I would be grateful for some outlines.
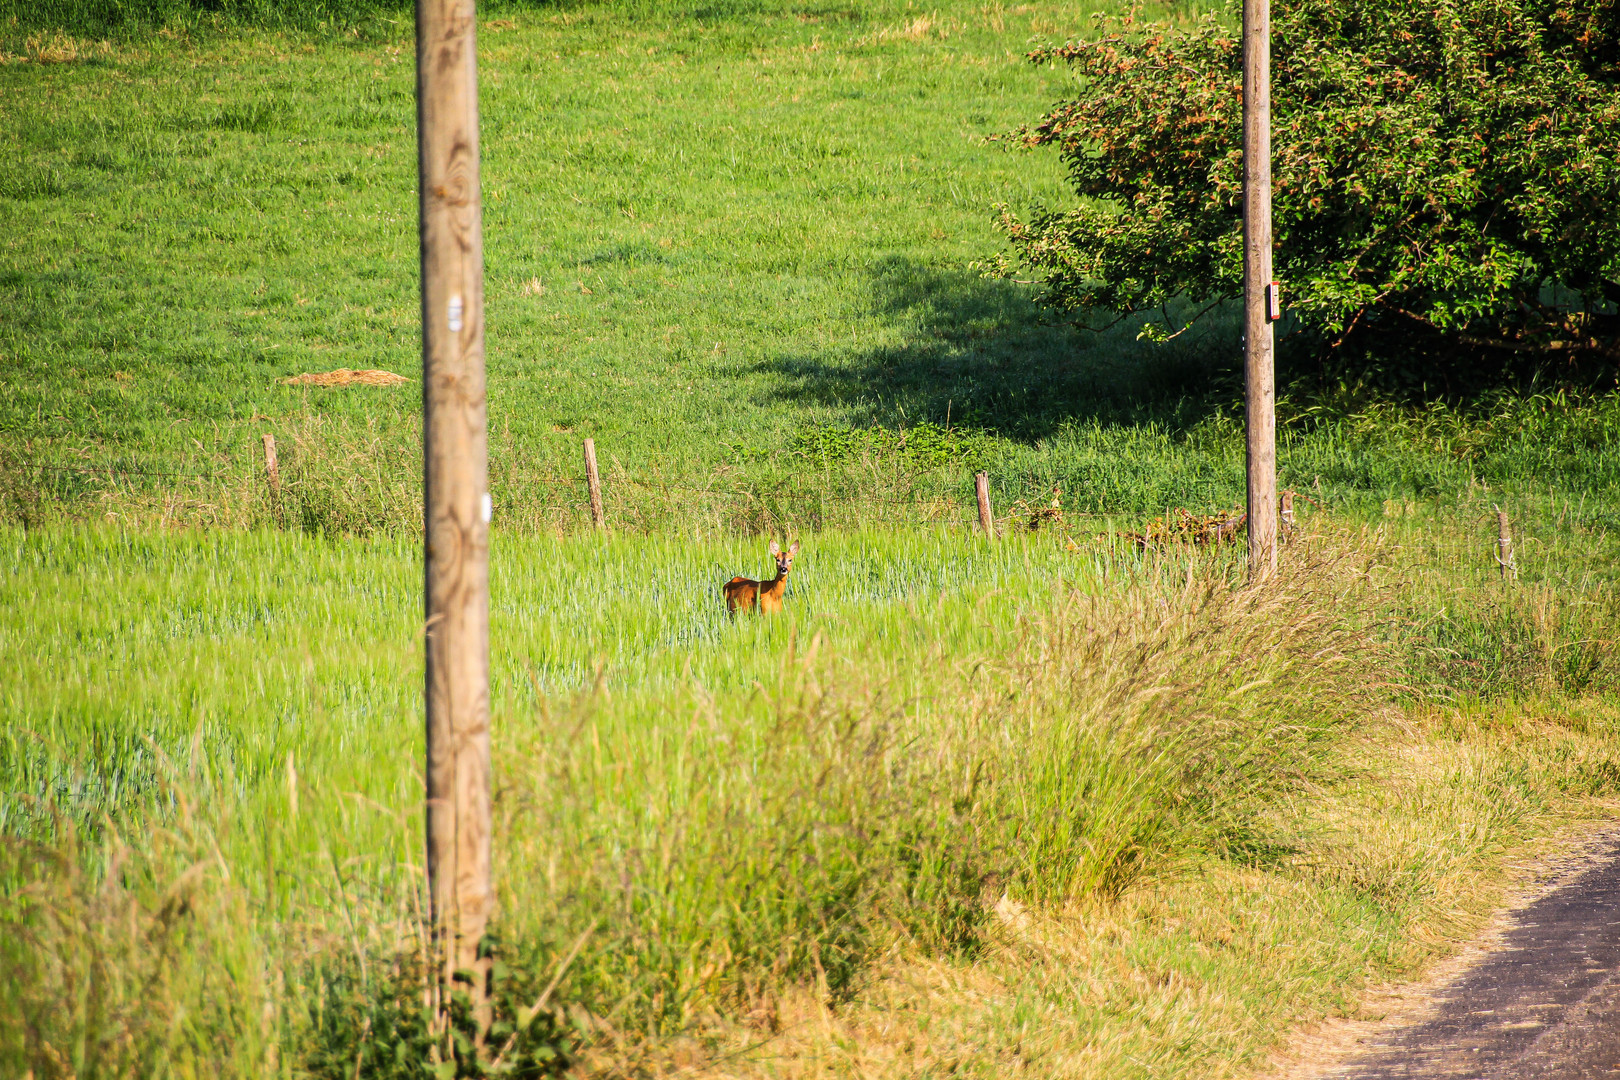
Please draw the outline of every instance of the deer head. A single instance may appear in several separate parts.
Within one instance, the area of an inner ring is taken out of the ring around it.
[[[786,577],[791,569],[793,559],[800,547],[799,542],[794,541],[785,552],[780,548],[777,542],[773,540],[769,546],[769,554],[776,560],[778,577]]]

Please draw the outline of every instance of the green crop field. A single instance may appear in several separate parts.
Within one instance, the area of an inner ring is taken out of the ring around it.
[[[1355,1013],[1367,984],[1414,974],[1479,927],[1524,859],[1610,810],[1620,789],[1619,397],[1536,386],[1473,402],[1412,404],[1317,380],[1292,385],[1279,407],[1281,481],[1309,496],[1273,588],[1244,587],[1241,549],[1129,540],[1242,502],[1242,428],[1231,321],[1154,346],[1129,321],[1103,334],[1042,322],[1027,284],[982,277],[974,264],[998,249],[992,205],[1066,199],[1058,163],[991,141],[1063,94],[1065,73],[1023,63],[1032,42],[1087,33],[1097,4],[572,4],[494,9],[481,31],[493,529],[492,622],[500,1030],[508,1075],[1205,1077],[1255,1074],[1301,1022]],[[412,48],[407,17],[382,11],[347,30],[190,17],[101,37],[23,10],[0,30],[0,592],[0,1073],[44,1077],[415,1077],[458,1074],[422,1015],[420,387],[307,387],[280,380],[345,367],[418,376]],[[719,583],[766,571],[765,534],[802,539],[783,618],[729,620]],[[610,533],[586,529],[579,445],[590,435],[604,462]],[[1005,532],[994,544],[970,531],[972,470],[989,471]],[[1492,559],[1496,504],[1513,516],[1518,575],[1504,580]],[[282,491],[263,478],[262,435],[281,447]]]

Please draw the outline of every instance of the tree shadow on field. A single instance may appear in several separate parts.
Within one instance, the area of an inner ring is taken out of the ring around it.
[[[872,269],[872,293],[874,313],[903,329],[902,342],[848,354],[790,355],[766,359],[759,367],[773,376],[771,398],[840,410],[851,424],[893,426],[928,421],[988,428],[1014,440],[1035,443],[1068,423],[1157,424],[1173,431],[1189,428],[1239,391],[1241,359],[1236,319],[1218,319],[1164,345],[1136,340],[1146,316],[1126,319],[1107,331],[1093,331],[1055,322],[1034,301],[1031,287],[965,270],[929,266],[895,256]]]

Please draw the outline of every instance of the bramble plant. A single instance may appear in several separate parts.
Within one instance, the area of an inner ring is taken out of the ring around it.
[[[1438,5],[1392,0],[1343,5],[1327,0],[1279,0],[1274,9],[1272,46],[1275,267],[1289,312],[1330,351],[1349,343],[1388,357],[1391,342],[1426,353],[1430,365],[1459,357],[1472,374],[1558,361],[1589,370],[1620,359],[1620,165],[1614,149],[1620,142],[1620,14],[1599,0],[1474,0]],[[1037,64],[1065,61],[1079,74],[1077,94],[1013,136],[1027,147],[1058,146],[1081,203],[1065,210],[1036,206],[1024,219],[1002,206],[1000,223],[1013,248],[996,263],[999,273],[1039,276],[1047,304],[1069,318],[1165,310],[1143,336],[1166,339],[1241,290],[1241,42],[1229,23],[1208,15],[1189,29],[1119,20],[1101,39],[1038,49],[1029,56]],[[1193,315],[1170,319],[1171,302],[1190,301]]]

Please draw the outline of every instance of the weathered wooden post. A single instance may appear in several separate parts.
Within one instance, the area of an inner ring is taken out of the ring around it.
[[[267,483],[273,500],[279,499],[281,487],[276,447],[274,436],[266,432],[262,437]]]
[[[585,438],[584,443],[584,459],[587,477],[592,521],[595,528],[599,530],[605,530],[605,520],[598,467],[593,438]]]
[[[487,1026],[486,979],[477,951],[492,909],[489,715],[487,426],[484,361],[483,276],[474,0],[417,0],[417,78],[423,363],[426,679],[426,857],[433,936],[441,967],[440,1008],[459,972],[471,972],[469,991],[481,1024]]]
[[[1251,581],[1263,578],[1276,570],[1278,518],[1277,517],[1273,322],[1280,317],[1280,291],[1272,276],[1269,50],[1269,0],[1243,0],[1244,322],[1246,399],[1248,569]]]
[[[982,531],[987,538],[994,539],[995,535],[994,523],[991,505],[987,472],[982,471],[975,474],[975,483],[979,520]]]
[[[1517,570],[1514,558],[1512,538],[1508,514],[1496,505],[1497,526],[1496,559],[1501,577],[1504,581],[1516,576]]]

